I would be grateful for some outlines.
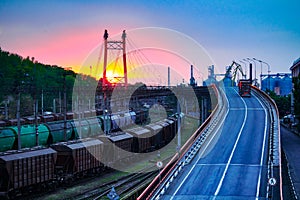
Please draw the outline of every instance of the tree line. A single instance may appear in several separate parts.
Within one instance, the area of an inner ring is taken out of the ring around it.
[[[65,69],[56,65],[46,65],[35,60],[35,57],[29,57],[24,58],[17,54],[7,52],[0,48],[0,78],[1,82],[0,87],[0,101],[1,113],[0,117],[4,118],[4,108],[6,103],[9,111],[9,118],[14,118],[16,114],[16,100],[20,95],[21,103],[21,116],[29,116],[33,114],[33,102],[35,97],[39,101],[39,105],[41,105],[41,95],[44,94],[44,100],[43,102],[45,111],[53,111],[53,99],[56,100],[60,97],[63,98],[63,93],[64,81],[63,76],[65,72]],[[75,78],[77,74],[72,71],[68,71],[68,75],[65,82],[66,86],[68,103],[70,102],[72,97],[72,91]]]
[[[293,77],[294,90],[293,89],[294,99],[294,111],[295,115],[298,120],[300,122],[300,78],[300,74],[299,73],[298,77]],[[298,123],[297,127],[297,128],[300,133],[300,124]]]

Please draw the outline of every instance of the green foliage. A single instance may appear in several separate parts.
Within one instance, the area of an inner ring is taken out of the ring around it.
[[[282,96],[276,95],[276,93],[272,91],[266,91],[270,94],[269,95],[275,102],[279,111],[280,118],[281,118],[286,115],[290,113],[291,112],[290,107],[291,97],[290,95],[286,96]]]
[[[296,115],[300,115],[300,74],[298,77],[294,77],[293,80],[294,88],[293,92],[294,96],[294,110]]]
[[[300,75],[299,73],[298,77],[293,77],[294,91],[293,89],[294,99],[294,112],[296,116],[298,119],[299,122],[300,120]],[[298,129],[300,132],[300,124],[298,124]]]
[[[43,92],[44,98],[44,110],[51,111],[53,110],[53,99],[58,102],[59,95],[63,99],[63,75],[66,71],[64,69],[55,65],[46,65],[35,61],[33,57],[22,58],[21,56],[4,51],[0,47],[0,77],[1,81],[0,88],[0,103],[3,107],[3,101],[9,100],[9,112],[11,117],[15,116],[17,94],[21,92],[21,116],[33,114],[33,99],[36,97],[39,102],[41,106],[41,95]],[[71,70],[66,78],[67,100],[68,102],[72,102],[72,92],[75,78],[77,74]],[[68,108],[72,108],[70,104]]]

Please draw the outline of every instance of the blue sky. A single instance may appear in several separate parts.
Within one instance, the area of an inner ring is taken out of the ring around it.
[[[64,66],[71,65],[79,65],[89,51],[101,41],[104,29],[109,29],[111,34],[115,34],[125,29],[148,27],[160,27],[172,29],[183,33],[191,37],[204,47],[218,66],[222,68],[231,64],[232,60],[240,60],[247,57],[260,59],[270,64],[272,73],[281,72],[289,72],[289,68],[294,60],[300,57],[300,29],[299,14],[300,1],[261,1],[257,0],[251,1],[210,1],[192,0],[182,1],[176,0],[154,1],[141,0],[119,1],[108,0],[90,1],[9,1],[1,0],[0,5],[0,45],[2,49],[20,54],[25,57],[30,56],[36,57],[40,62]],[[61,57],[63,51],[65,56]]]

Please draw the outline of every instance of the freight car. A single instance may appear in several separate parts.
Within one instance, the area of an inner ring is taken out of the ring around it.
[[[55,167],[57,152],[50,148],[34,148],[20,151],[12,151],[0,153],[0,196],[9,196],[13,198],[17,195],[23,194],[37,189],[41,189],[53,186],[55,177],[54,169]]]
[[[142,127],[135,127],[137,128],[127,129],[126,132],[127,132],[133,136],[133,146],[132,151],[136,153],[140,153],[147,152],[152,150],[151,140],[152,134],[151,136],[151,131]]]
[[[123,164],[128,162],[131,158],[131,154],[133,147],[133,137],[131,134],[121,131],[117,132],[115,132],[108,135],[101,135],[97,137],[99,139],[104,142],[104,148],[105,154],[104,154],[102,159],[103,163],[105,163],[107,167],[114,167],[112,166],[117,165],[119,166]]]
[[[64,142],[59,143],[51,145],[51,148],[57,152],[57,159],[55,167],[55,174],[59,176],[59,181],[65,183],[65,182],[69,183],[75,178],[81,177],[89,173],[101,170],[103,167],[102,163],[100,162],[101,158],[100,158],[103,153],[103,144],[100,140],[92,139],[83,139],[85,140],[80,140]]]
[[[164,146],[170,142],[172,138],[170,138],[172,134],[171,135],[172,126],[172,122],[171,124],[167,122],[164,120],[165,121],[160,121],[156,123],[158,125],[162,127],[161,129],[162,135],[162,141],[160,142],[161,146]]]
[[[45,123],[49,131],[49,135],[48,142],[47,142],[49,145],[55,143],[60,142],[65,140],[64,138],[65,132],[66,130],[66,139],[68,140],[72,140],[78,138],[77,134],[76,136],[71,121],[66,121],[66,129],[64,129],[64,123],[63,121],[59,121],[57,122],[51,122]]]
[[[0,150],[1,152],[9,150],[16,149],[17,147],[17,136],[18,130],[16,126],[12,126],[14,127],[4,127],[0,128]],[[22,126],[21,127],[21,133],[20,131],[21,139],[21,147],[24,148],[28,148],[33,147],[35,146],[36,136],[36,129],[34,125],[24,125]],[[39,140],[39,144],[42,145],[46,146],[48,142],[49,135],[49,131],[47,127],[43,124],[38,125]]]
[[[150,124],[145,126],[146,130],[147,128],[151,133],[150,141],[152,150],[153,149],[158,149],[164,145],[164,141],[163,136],[165,133],[163,131],[163,127],[155,123],[154,124]]]
[[[36,129],[34,125],[25,125],[21,126],[21,147],[24,148],[28,148],[33,147],[35,146],[36,136]],[[39,124],[38,127],[38,133],[39,137],[38,137],[40,145],[45,146],[47,143],[49,135],[49,131],[47,127],[43,124]],[[12,128],[17,138],[17,135],[18,131],[16,126],[15,126],[13,127]],[[15,146],[17,145],[16,143]]]
[[[0,195],[5,196],[12,196],[47,187],[51,188],[61,184],[69,183],[78,178],[88,174],[101,172],[109,167],[116,165],[125,164],[135,157],[131,152],[147,152],[152,151],[167,143],[172,139],[170,135],[174,136],[176,134],[169,131],[176,131],[177,118],[172,119],[165,119],[164,122],[158,122],[154,124],[150,124],[145,127],[137,127],[118,132],[114,132],[109,135],[97,135],[93,138],[89,138],[52,144],[50,148],[39,148],[16,151],[12,151],[2,152],[0,156]],[[50,129],[53,131],[61,131],[62,123],[59,124],[60,129]],[[94,129],[99,130],[99,124]],[[70,125],[67,127],[71,128],[74,126]],[[89,130],[93,130],[90,126]]]
[[[16,136],[14,131],[15,130],[9,127],[2,127],[4,128],[0,128],[0,151],[3,152],[1,151],[6,151],[12,149],[13,149],[15,141],[15,138]]]
[[[41,117],[41,121],[46,121],[46,123],[38,125],[39,141],[39,145],[44,146],[48,146],[55,143],[65,141],[65,133],[67,141],[82,138],[92,137],[103,133],[104,125],[104,116],[96,117],[90,117],[86,119],[76,120],[70,120],[66,121],[66,128],[64,128],[65,124],[63,121],[52,121],[53,116],[45,116]],[[108,133],[119,131],[124,128],[130,127],[135,124],[134,121],[135,120],[139,122],[144,121],[146,114],[139,113],[137,116],[135,112],[131,112],[129,113],[125,113],[123,117],[119,115],[113,119],[109,117],[106,122],[107,124]],[[13,149],[17,149],[17,136],[18,130],[16,126],[10,127],[4,127],[0,128],[0,145],[1,143],[0,150],[1,152]],[[21,133],[21,141],[22,148],[30,148],[36,145],[35,141],[36,135],[35,125],[30,124],[28,125],[22,125],[20,135]],[[174,122],[178,116],[173,117]]]
[[[177,131],[176,126],[176,121],[174,121],[170,119],[164,119],[164,123],[165,122],[169,124],[166,129],[167,129],[167,133],[165,135],[165,142],[168,143],[175,137]]]
[[[77,119],[72,119],[73,114],[69,113],[67,116],[68,121],[53,121],[56,120],[60,120],[62,119],[61,115],[55,115],[43,116],[39,119],[44,123],[38,125],[39,141],[39,145],[46,146],[67,140],[67,141],[82,138],[92,137],[103,133],[104,129],[104,123],[106,123],[106,129],[108,133],[116,132],[131,126],[142,122],[146,120],[147,115],[146,111],[141,111],[137,116],[135,112],[131,111],[130,112],[120,113],[112,115],[101,116],[97,116],[91,117],[93,112],[85,112],[84,114],[87,118]],[[17,120],[12,120],[7,124],[14,124],[14,126],[4,127],[0,127],[0,144],[4,144],[0,146],[0,152],[8,150],[17,149],[18,145],[17,143],[18,133],[18,129],[15,122]],[[26,120],[31,121],[30,124],[25,124],[21,125],[21,142],[22,148],[30,148],[36,146],[36,133],[35,126],[32,122],[32,120]]]
[[[123,113],[118,113],[103,115],[100,118],[102,126],[103,131],[104,129],[104,125],[106,122],[106,128],[108,133],[120,131],[129,127],[135,124],[142,124],[146,122],[148,118],[148,115],[147,110],[139,110],[137,113],[133,111],[131,111]]]

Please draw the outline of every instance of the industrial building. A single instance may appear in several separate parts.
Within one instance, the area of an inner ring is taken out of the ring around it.
[[[292,67],[291,65],[290,69],[292,72],[292,77],[298,77],[299,76],[300,68],[300,56],[298,59],[294,61]]]
[[[292,79],[291,74],[283,73],[278,73],[276,74],[266,75],[262,78],[261,89],[264,91],[268,90],[273,91],[278,95],[285,96],[291,94],[292,90]]]

